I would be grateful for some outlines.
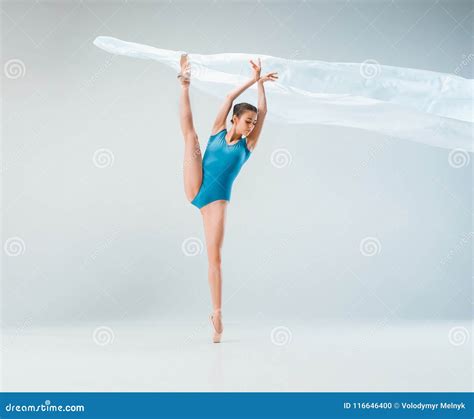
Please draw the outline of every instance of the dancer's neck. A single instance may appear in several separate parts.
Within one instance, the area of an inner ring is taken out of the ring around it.
[[[229,143],[234,142],[241,138],[241,135],[236,133],[233,128],[232,130],[228,131],[225,137],[227,142]]]

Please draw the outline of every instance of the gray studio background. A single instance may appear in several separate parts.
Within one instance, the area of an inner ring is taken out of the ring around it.
[[[34,325],[136,320],[145,321],[206,317],[210,305],[202,221],[199,211],[185,200],[181,170],[183,145],[178,118],[179,85],[173,72],[156,62],[113,56],[91,44],[96,36],[105,35],[164,48],[200,53],[241,52],[326,61],[361,62],[371,58],[382,64],[439,71],[472,78],[472,3],[465,1],[395,1],[197,2],[185,1],[141,2],[127,1],[2,2],[2,322],[5,327],[24,328]],[[455,167],[450,163],[448,150],[382,137],[378,134],[347,128],[266,123],[259,145],[235,182],[228,214],[223,252],[224,308],[227,318],[318,319],[372,318],[378,321],[471,319],[472,313],[471,274],[472,160]],[[191,88],[194,119],[203,151],[220,102]],[[288,163],[280,168],[270,159],[276,149],[283,149]],[[375,237],[375,252],[360,249],[362,240]]]

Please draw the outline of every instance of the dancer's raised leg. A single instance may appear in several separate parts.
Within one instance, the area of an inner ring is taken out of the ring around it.
[[[179,106],[180,110],[180,122],[185,144],[183,168],[185,194],[188,200],[192,201],[197,194],[201,186],[202,180],[202,158],[198,136],[194,128],[189,95],[190,78],[189,65],[187,55],[183,55],[180,62],[181,66],[181,77],[179,78],[181,83],[181,89]]]

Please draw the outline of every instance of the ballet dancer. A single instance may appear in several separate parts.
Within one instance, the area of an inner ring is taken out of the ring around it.
[[[258,64],[250,60],[254,76],[244,84],[229,93],[218,111],[203,158],[201,154],[199,139],[194,127],[189,96],[189,88],[191,80],[191,69],[187,54],[182,54],[180,60],[181,71],[177,76],[181,84],[181,90],[179,106],[181,128],[185,144],[183,169],[185,194],[188,200],[200,210],[203,220],[208,260],[208,275],[213,311],[210,315],[210,320],[213,326],[213,343],[219,343],[223,332],[222,313],[222,285],[221,252],[223,241],[227,206],[231,196],[232,184],[243,166],[257,146],[267,111],[264,83],[268,81],[275,81],[278,77],[276,72],[271,72],[261,77],[261,62],[258,58]],[[248,103],[239,103],[234,105],[230,132],[226,127],[226,121],[234,100],[254,83],[258,83],[258,108]]]

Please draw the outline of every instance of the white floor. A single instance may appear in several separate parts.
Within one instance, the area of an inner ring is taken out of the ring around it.
[[[427,391],[472,392],[472,322],[409,322],[395,326],[374,322],[358,323],[324,321],[305,325],[288,323],[284,325],[287,329],[273,329],[280,325],[263,323],[257,320],[237,323],[226,322],[223,343],[211,344],[211,326],[208,320],[200,323],[134,323],[106,324],[110,329],[94,334],[97,325],[86,325],[64,328],[54,327],[38,329],[4,330],[1,348],[2,358],[2,391],[67,391],[145,391],[150,392],[173,391],[321,391]]]

